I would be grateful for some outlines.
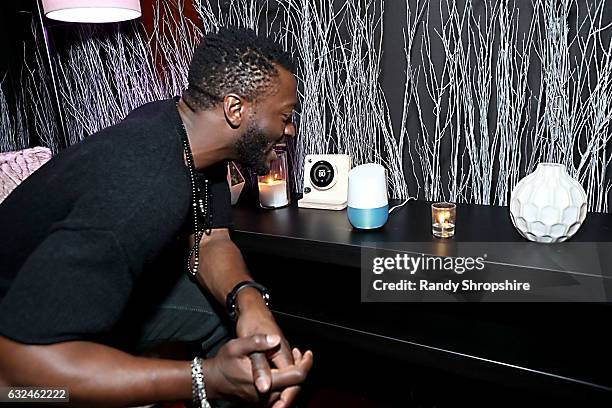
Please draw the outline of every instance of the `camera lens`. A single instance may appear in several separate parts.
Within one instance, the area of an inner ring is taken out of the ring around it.
[[[332,182],[334,178],[334,171],[333,167],[328,161],[320,160],[313,165],[310,172],[310,178],[313,185],[317,188],[321,189],[329,186]]]

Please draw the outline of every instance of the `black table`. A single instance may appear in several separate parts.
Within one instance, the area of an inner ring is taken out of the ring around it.
[[[369,231],[353,229],[348,220],[345,211],[329,211],[306,209],[300,209],[295,205],[271,211],[245,205],[234,208],[234,218],[237,235],[249,249],[301,259],[319,261],[347,266],[359,267],[362,246],[370,242],[430,242],[434,247],[442,241],[430,235],[431,227],[430,203],[419,201],[410,201],[403,207],[396,210],[391,214],[388,222],[383,228]],[[515,242],[526,243],[512,225],[507,207],[499,207],[479,205],[459,205],[457,207],[457,225],[456,234],[453,240],[459,242]],[[583,225],[570,242],[612,242],[612,214],[589,213]],[[540,244],[531,243],[533,247],[544,247]]]
[[[362,246],[375,242],[384,247],[385,243],[404,242],[418,243],[418,250],[428,247],[435,255],[441,242],[430,234],[430,203],[412,201],[393,213],[384,228],[372,231],[353,230],[344,212],[299,209],[294,205],[273,212],[246,205],[235,207],[233,239],[243,251],[255,276],[273,289],[276,315],[285,324],[335,340],[355,343],[368,350],[408,362],[466,376],[545,393],[612,397],[612,337],[608,328],[612,310],[609,303],[364,303],[360,301],[360,268]],[[507,207],[458,205],[455,243],[472,242],[525,243],[510,221]],[[606,242],[612,240],[612,215],[590,213],[582,227],[570,242]],[[512,259],[513,267],[527,271],[531,266],[527,258]],[[530,251],[541,251],[545,244],[526,244]],[[603,262],[604,278],[608,283],[610,265]]]

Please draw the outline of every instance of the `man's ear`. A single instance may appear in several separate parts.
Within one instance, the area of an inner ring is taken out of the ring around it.
[[[224,113],[226,120],[230,126],[234,129],[236,129],[240,127],[245,117],[246,108],[246,102],[243,98],[236,94],[230,93],[225,96],[223,100],[223,105]]]

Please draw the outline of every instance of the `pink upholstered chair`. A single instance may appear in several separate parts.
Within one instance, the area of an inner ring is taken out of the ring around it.
[[[32,148],[11,152],[0,153],[0,203],[9,195],[11,191],[30,175],[48,161],[52,156],[50,149],[43,147]]]

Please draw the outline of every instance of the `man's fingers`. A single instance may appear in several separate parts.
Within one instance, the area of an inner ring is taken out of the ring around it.
[[[279,400],[276,401],[272,408],[289,408],[293,402],[300,390],[300,386],[293,386],[283,390],[280,396]]]
[[[279,350],[274,353],[271,357],[271,360],[277,368],[284,368],[294,364],[294,360],[288,343],[285,341],[283,341]]]
[[[308,350],[304,353],[304,354],[299,356],[299,362],[295,365],[298,367],[304,372],[304,377],[306,376],[312,367],[313,361],[313,355],[312,351]],[[298,349],[298,354],[301,354]]]
[[[254,385],[260,393],[267,393],[272,383],[269,364],[264,352],[278,346],[281,340],[279,335],[269,335],[258,334],[250,336],[234,339],[228,343],[228,350],[233,356],[242,357],[250,356]]]
[[[229,351],[235,356],[246,356],[255,352],[263,352],[271,349],[277,346],[280,342],[280,336],[276,335],[269,335],[257,334],[255,335],[239,338],[232,340],[228,343]]]
[[[312,366],[313,362],[313,352],[307,351],[301,358],[298,364],[280,369],[272,370],[272,389],[276,390],[297,385],[303,382]],[[281,394],[281,398],[287,400],[282,396],[290,396],[291,394],[285,394],[287,390],[284,390]],[[298,394],[296,390],[294,394]]]
[[[252,372],[254,384],[259,392],[259,393],[263,394],[268,392],[272,384],[272,380],[269,363],[265,354],[260,352],[256,352],[249,355],[250,361],[251,359]]]
[[[272,406],[272,408],[286,408],[287,406],[283,400],[279,399]]]
[[[313,362],[313,355],[311,351],[307,351],[302,355],[298,349],[292,350],[296,365],[293,367],[272,371],[273,388],[289,386],[282,391],[279,399],[274,404],[271,408],[287,408],[291,406],[300,391],[300,387],[294,384],[299,384],[303,382],[312,366]]]
[[[293,356],[295,365],[296,364],[299,364],[302,358],[302,355],[298,348],[294,348],[292,351]]]
[[[293,367],[289,367],[291,368],[280,369],[272,371],[272,389],[276,390],[280,390],[303,382],[305,378],[305,373],[298,369]]]
[[[281,393],[278,391],[274,391],[269,394],[267,400],[264,405],[267,407],[271,407],[279,400]]]

